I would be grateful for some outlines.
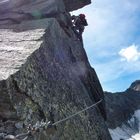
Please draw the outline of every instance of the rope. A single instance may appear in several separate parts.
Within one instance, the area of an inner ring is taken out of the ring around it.
[[[46,127],[50,125],[53,126],[57,125],[72,118],[76,116],[77,115],[78,115],[87,110],[89,110],[89,109],[94,107],[101,103],[103,100],[102,98],[101,100],[95,103],[90,106],[87,107],[80,111],[76,112],[76,113],[69,116],[56,122],[52,124],[50,123],[52,122],[45,123],[47,122],[41,122],[40,124],[33,126],[29,125],[28,128],[28,132],[26,133],[20,134],[15,136],[11,135],[8,135],[3,138],[7,140],[15,140],[15,139],[19,140],[20,137],[25,137],[21,140],[27,140],[29,136],[34,134],[40,130],[38,129],[44,128],[48,128]]]
[[[90,105],[92,106],[89,106],[86,108],[72,115],[68,116],[68,117],[58,121],[52,124],[52,125],[56,125],[70,119],[76,116],[77,115],[78,115],[85,111],[90,109],[90,108],[94,107],[103,101],[102,98],[100,101],[96,102],[97,103]]]

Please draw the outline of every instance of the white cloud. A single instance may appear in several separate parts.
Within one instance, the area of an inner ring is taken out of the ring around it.
[[[140,58],[140,52],[138,50],[138,46],[137,46],[133,44],[133,45],[130,46],[126,48],[121,49],[119,53],[119,55],[123,58],[121,59],[125,61],[126,59],[127,62],[136,61]]]

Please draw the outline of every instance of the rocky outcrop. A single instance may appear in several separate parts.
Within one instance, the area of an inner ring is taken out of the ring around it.
[[[90,4],[91,2],[91,0],[74,0],[68,1],[70,0],[64,0],[65,5],[66,9],[66,11],[71,11],[76,10],[85,6],[86,5]]]
[[[0,95],[4,97],[1,98],[0,111],[1,116],[0,133],[13,134],[18,134],[21,132],[25,131],[25,127],[29,124],[34,124],[42,120],[47,122],[50,120],[58,121],[69,116],[74,113],[83,109],[102,99],[102,103],[97,106],[66,121],[57,125],[57,130],[53,136],[40,133],[29,139],[46,140],[67,140],[82,140],[80,139],[89,140],[112,140],[104,121],[106,118],[104,96],[102,89],[97,76],[94,70],[90,65],[81,42],[78,40],[70,26],[70,15],[67,13],[60,13],[58,16],[51,18],[23,20],[21,23],[17,24],[16,23],[5,25],[5,29],[0,29],[0,54],[2,67],[0,70]],[[3,131],[5,127],[7,131]]]
[[[60,14],[72,11],[80,8],[85,6],[86,5],[91,3],[91,1],[89,0],[70,0],[72,1],[66,0],[34,0],[36,1],[30,0],[6,0],[8,1],[2,0],[0,3],[0,28],[2,29],[6,28],[10,28],[6,25],[19,24],[24,21],[29,20],[35,20],[45,18],[56,17]]]

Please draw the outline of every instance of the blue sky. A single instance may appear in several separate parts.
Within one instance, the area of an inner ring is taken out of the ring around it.
[[[73,12],[73,14],[85,13],[88,21],[89,26],[85,30],[84,35],[83,33],[85,47],[90,63],[95,69],[97,73],[103,88],[106,91],[117,92],[126,90],[134,80],[140,79],[140,7],[140,0],[94,0],[91,5],[85,7],[77,11]]]

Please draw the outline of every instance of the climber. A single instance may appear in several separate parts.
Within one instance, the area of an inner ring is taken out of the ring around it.
[[[79,16],[74,16],[76,15],[71,16],[72,21],[73,25],[72,28],[75,33],[81,42],[82,42],[82,33],[84,32],[85,26],[88,26],[87,20],[85,19],[85,15],[83,14],[79,14]]]

